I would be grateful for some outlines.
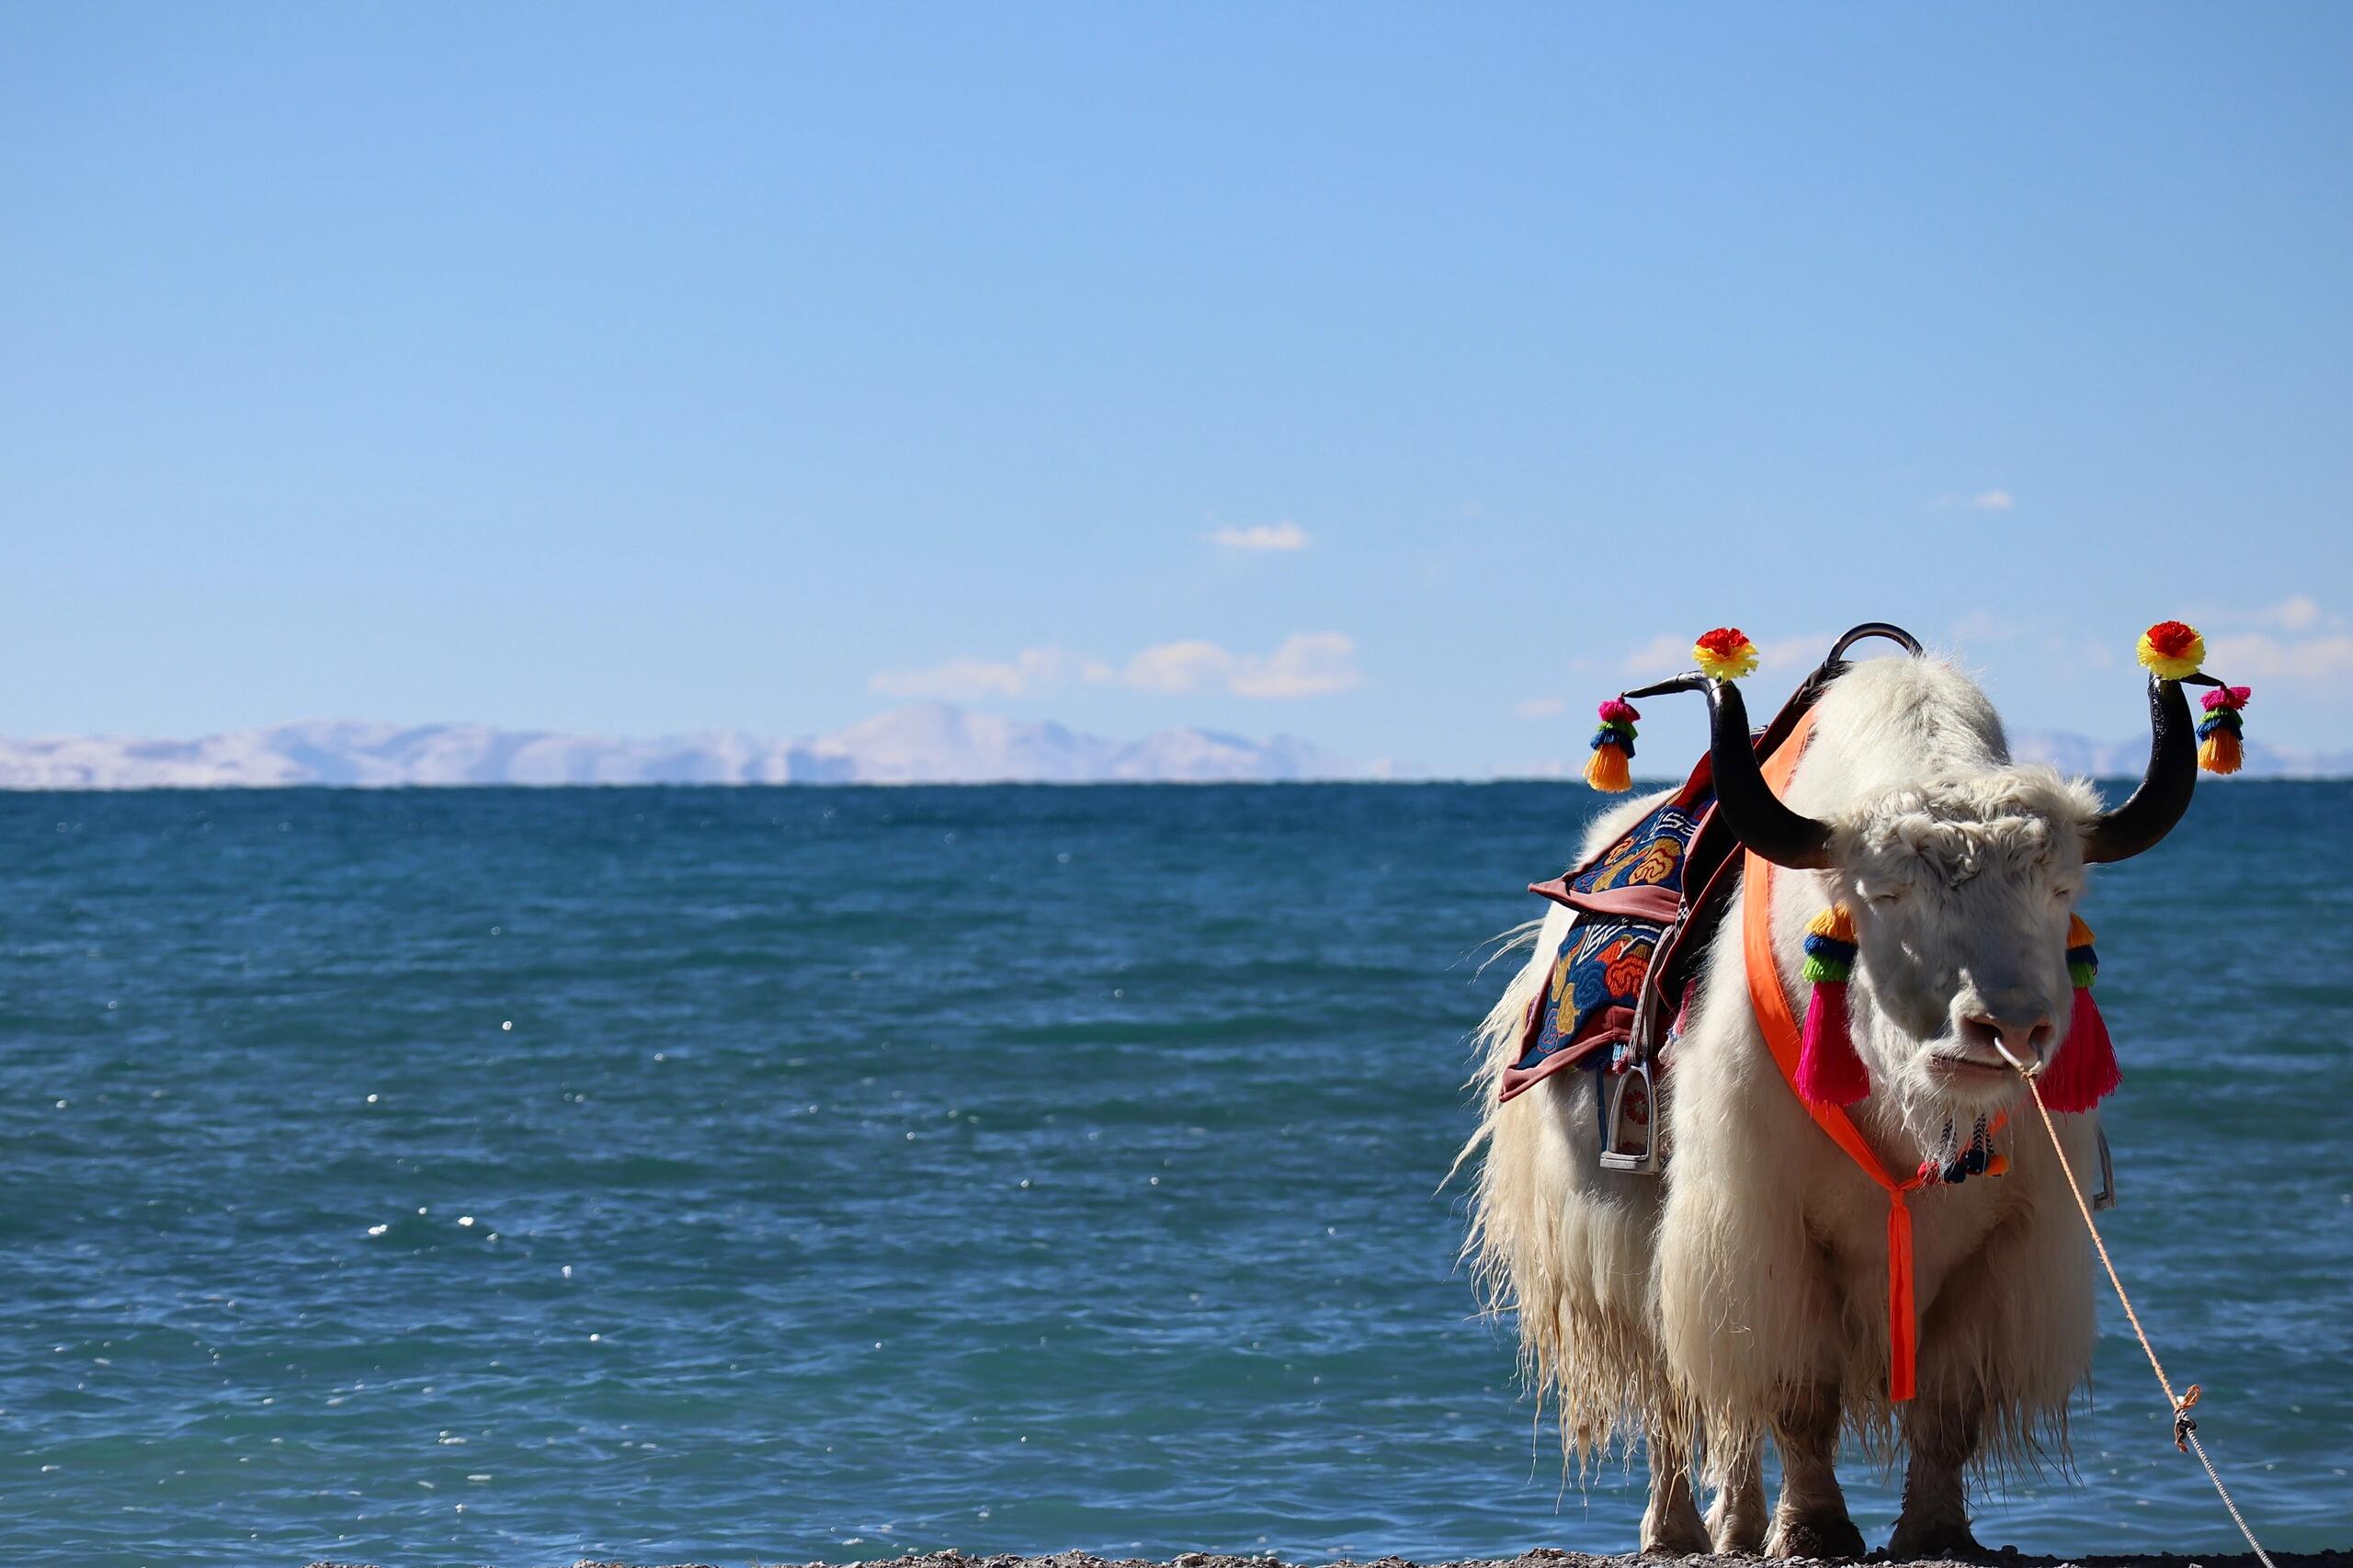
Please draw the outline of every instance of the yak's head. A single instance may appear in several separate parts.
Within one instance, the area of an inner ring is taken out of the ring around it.
[[[2006,768],[1895,789],[1834,820],[1830,846],[1836,895],[1854,914],[1859,957],[1854,983],[1854,1028],[1904,1096],[1968,1105],[2008,1097],[2018,1086],[2002,1050],[2029,1064],[2047,1062],[2063,1044],[2072,997],[2064,940],[2085,872],[2085,825],[2098,816],[2098,802],[2086,787],[2066,783],[2049,768]]]
[[[1855,1038],[1904,1103],[1984,1108],[2014,1096],[2018,1085],[2003,1050],[2027,1064],[2049,1064],[2066,1047],[2073,991],[2065,958],[2069,923],[2088,865],[2120,860],[2154,846],[2184,814],[2196,781],[2196,740],[2177,680],[2151,679],[2154,744],[2145,779],[2123,806],[2104,812],[2090,789],[2041,767],[1987,766],[1867,790],[1824,821],[1790,810],[1763,781],[1738,689],[1721,680],[1707,687],[1714,717],[1711,752],[1720,810],[1745,846],[1775,865],[1827,873],[1833,895],[1853,913],[1858,954],[1850,993]]]

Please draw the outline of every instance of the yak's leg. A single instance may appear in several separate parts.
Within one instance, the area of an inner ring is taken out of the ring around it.
[[[1983,1425],[1978,1412],[1970,1402],[1921,1397],[1904,1407],[1903,1425],[1909,1458],[1901,1512],[1889,1547],[1896,1557],[1951,1557],[1983,1551],[1970,1528],[1963,1474],[1978,1446]]]
[[[1709,1537],[1693,1496],[1691,1454],[1684,1442],[1654,1425],[1646,1438],[1650,1468],[1649,1502],[1643,1520],[1639,1550],[1643,1553],[1677,1556],[1705,1553],[1710,1548]]]
[[[1753,1438],[1743,1444],[1729,1468],[1707,1515],[1712,1550],[1719,1554],[1755,1554],[1762,1550],[1770,1520],[1763,1485],[1761,1439]]]
[[[1834,1470],[1841,1423],[1839,1393],[1835,1384],[1818,1383],[1796,1392],[1775,1422],[1775,1439],[1782,1461],[1783,1485],[1765,1550],[1769,1556],[1823,1559],[1861,1557],[1866,1550],[1860,1533],[1850,1518]]]

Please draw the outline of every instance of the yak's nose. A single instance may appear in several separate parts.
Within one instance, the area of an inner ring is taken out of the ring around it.
[[[1959,1031],[1965,1045],[1992,1058],[2006,1051],[2007,1054],[2029,1064],[2040,1059],[2049,1045],[2054,1030],[2048,1014],[2039,1009],[1980,1007],[1964,1012],[1959,1022]]]

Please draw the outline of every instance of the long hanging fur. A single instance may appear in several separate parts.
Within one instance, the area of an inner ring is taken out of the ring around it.
[[[1480,1126],[1457,1157],[1456,1170],[1483,1150],[1474,1179],[1464,1256],[1485,1308],[1518,1319],[1521,1373],[1541,1406],[1549,1401],[1556,1408],[1563,1455],[1582,1473],[1614,1449],[1629,1450],[1646,1430],[1659,1430],[1675,1407],[1649,1320],[1649,1262],[1660,1197],[1656,1178],[1599,1169],[1597,1119],[1591,1074],[1556,1074],[1507,1104],[1497,1104],[1503,1073],[1518,1053],[1527,1009],[1541,995],[1573,921],[1568,911],[1557,908],[1523,936],[1530,954],[1476,1033],[1477,1064],[1471,1084],[1483,1113]],[[1666,798],[1659,793],[1617,804],[1594,822],[1575,859],[1581,862]]]
[[[1464,1255],[1490,1307],[1517,1314],[1525,1377],[1558,1411],[1564,1453],[1583,1464],[1652,1430],[1702,1444],[1708,1475],[1722,1484],[1750,1465],[1794,1392],[1826,1378],[1843,1388],[1846,1431],[1883,1460],[1897,1452],[1904,1423],[1960,1402],[1982,1411],[1981,1471],[2031,1471],[2048,1453],[2064,1459],[2067,1403],[2088,1371],[2093,1329],[2089,1260],[2048,1146],[2013,1128],[2003,1136],[2010,1175],[1914,1195],[1912,1208],[1920,1253],[1920,1402],[1899,1408],[1885,1399],[1884,1200],[1812,1123],[1768,1056],[1752,1017],[1735,916],[1717,937],[1662,1100],[1659,1130],[1672,1153],[1665,1179],[1599,1170],[1591,1074],[1558,1073],[1506,1105],[1495,1104],[1496,1086],[1571,923],[1556,909],[1532,937],[1529,958],[1476,1034],[1482,1122],[1457,1163],[1479,1159]],[[2029,829],[2097,808],[2087,786],[2009,764],[1998,720],[1973,682],[1945,663],[1909,658],[1866,660],[1830,686],[1821,701],[1813,744],[1789,790],[1791,805],[1823,818],[1878,800],[1890,841],[1948,835],[1991,864],[2038,852]],[[1876,1091],[1851,1114],[1881,1147],[1927,1146],[1947,1113],[1879,1040],[1880,1014],[1866,965],[1853,983],[1854,1030]],[[1790,872],[1777,879],[1773,929],[1785,976],[1798,973],[1806,919],[1836,895],[1826,876]],[[1657,795],[1605,812],[1586,835],[1588,855],[1657,802]],[[2086,1115],[2062,1128],[2073,1160],[2090,1160],[2097,1120]]]

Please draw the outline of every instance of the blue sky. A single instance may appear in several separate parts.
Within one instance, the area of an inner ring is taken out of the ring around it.
[[[1961,650],[2017,723],[2123,736],[2139,723],[2131,639],[2162,615],[2200,619],[2224,674],[2257,686],[2249,731],[2300,746],[2353,747],[2353,11],[2335,6],[2065,7],[155,6],[16,5],[0,22],[0,733],[194,733],[304,716],[472,721],[632,733],[723,724],[783,735],[831,729],[920,694],[1123,735],[1191,722],[1470,769],[1578,756],[1597,698],[1682,664],[1675,645],[1731,620],[1791,665],[1848,621],[1891,617]],[[1698,722],[1662,707],[1654,733],[1679,752]]]

